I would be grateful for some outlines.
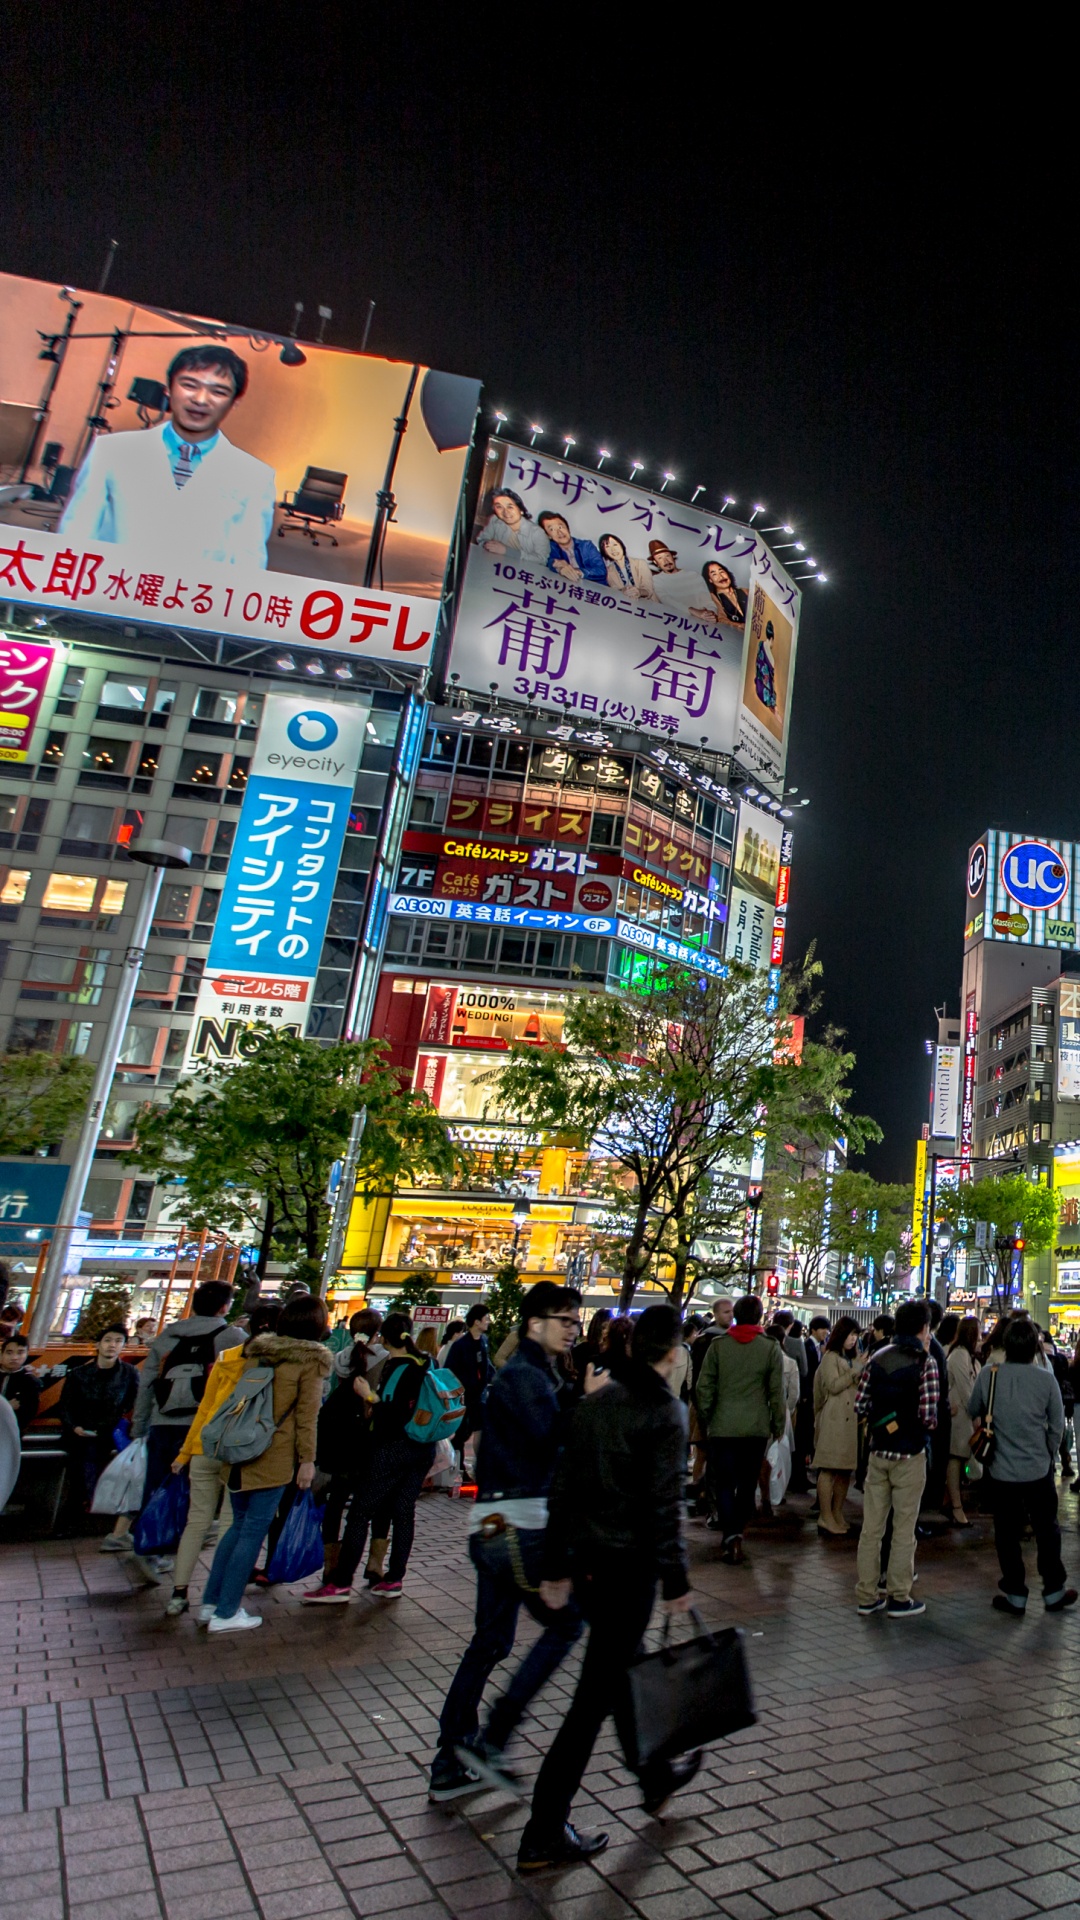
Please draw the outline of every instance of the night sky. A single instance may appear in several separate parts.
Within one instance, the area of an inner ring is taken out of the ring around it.
[[[485,9],[467,29],[432,28],[432,9],[391,9],[394,26],[355,5],[41,7],[6,0],[0,122],[4,270],[93,287],[110,237],[122,242],[109,292],[287,331],[295,299],[334,308],[329,343],[358,346],[369,296],[378,301],[370,349],[483,378],[488,404],[576,435],[578,458],[601,445],[647,461],[646,481],[670,467],[703,505],[760,499],[798,530],[831,578],[805,593],[788,779],[811,797],[796,838],[789,958],[816,939],[830,1018],[847,1028],[858,1057],[856,1099],[886,1130],[866,1164],[884,1178],[910,1178],[935,1001],[958,1010],[966,846],[988,822],[1080,838],[1066,629],[1076,504],[1074,403],[1063,326],[1072,217],[1013,144],[962,140],[955,119],[854,108],[839,83],[802,84],[800,42],[741,52],[697,26],[599,15],[595,37],[573,11]]]

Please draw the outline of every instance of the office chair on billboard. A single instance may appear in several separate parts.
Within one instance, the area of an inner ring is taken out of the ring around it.
[[[278,504],[286,517],[276,530],[281,538],[290,530],[298,531],[312,539],[314,545],[319,545],[319,538],[313,530],[313,524],[323,527],[325,536],[335,546],[339,545],[337,537],[325,530],[342,519],[344,512],[344,498],[348,477],[345,473],[308,466],[299,487],[292,492],[286,491],[283,501]]]

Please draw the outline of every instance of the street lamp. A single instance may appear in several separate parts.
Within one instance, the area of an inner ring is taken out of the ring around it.
[[[131,938],[121,964],[121,973],[75,1154],[72,1161],[57,1224],[53,1231],[34,1308],[29,1337],[36,1345],[48,1339],[64,1272],[71,1231],[77,1226],[130,1013],[145,957],[145,951],[165,871],[190,867],[192,855],[188,848],[164,841],[140,840],[127,845],[128,857],[148,868]]]
[[[514,1234],[511,1263],[516,1269],[519,1243],[523,1228],[529,1222],[531,1211],[531,1203],[527,1198],[520,1196],[515,1199],[511,1215],[514,1225]]]

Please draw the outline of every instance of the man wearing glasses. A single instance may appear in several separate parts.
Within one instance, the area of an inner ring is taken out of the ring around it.
[[[531,1701],[581,1634],[581,1616],[575,1605],[553,1611],[540,1601],[539,1588],[549,1492],[573,1390],[558,1361],[571,1349],[581,1330],[581,1295],[574,1289],[543,1280],[530,1288],[522,1303],[519,1345],[488,1390],[477,1457],[478,1496],[471,1516],[469,1550],[478,1577],[475,1630],[448,1693],[440,1721],[438,1749],[431,1770],[429,1796],[434,1801],[451,1800],[491,1785],[514,1786],[503,1760],[503,1749]],[[484,1688],[495,1667],[511,1653],[521,1606],[544,1628],[504,1693],[493,1705],[481,1735],[478,1711]]]

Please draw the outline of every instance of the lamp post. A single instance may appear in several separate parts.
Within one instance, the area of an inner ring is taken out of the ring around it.
[[[529,1220],[531,1212],[531,1203],[527,1198],[520,1196],[515,1199],[511,1215],[514,1225],[514,1234],[512,1250],[511,1263],[516,1269],[519,1243],[522,1231]]]
[[[56,1309],[72,1229],[77,1226],[110,1092],[145,955],[145,951],[165,871],[190,867],[191,850],[165,841],[143,840],[128,845],[128,856],[148,868],[129,946],[121,962],[121,973],[77,1146],[69,1173],[56,1227],[53,1231],[28,1337],[37,1344],[47,1339]]]
[[[349,1138],[335,1201],[330,1232],[323,1262],[319,1293],[324,1300],[341,1261],[355,1192],[361,1144],[367,1117],[366,1107],[362,1107],[353,1114]]]

